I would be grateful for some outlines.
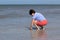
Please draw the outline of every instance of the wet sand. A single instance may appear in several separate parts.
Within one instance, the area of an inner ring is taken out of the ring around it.
[[[14,9],[10,9],[6,11],[2,11],[0,13],[7,13],[7,14],[0,14],[3,15],[3,16],[0,16],[0,40],[60,40],[60,8],[54,8],[52,9],[52,8],[45,8],[44,9],[43,8],[38,10],[37,8],[40,7],[38,6],[34,8],[34,5],[33,8],[39,12],[41,11],[42,14],[44,15],[47,19],[48,20],[48,24],[45,26],[46,30],[38,31],[38,30],[34,30],[34,29],[33,30],[29,30],[29,26],[31,21],[31,17],[29,15],[28,16],[26,14],[19,14],[20,12],[23,13],[26,11],[27,13],[29,12],[27,12],[28,8],[25,6],[25,8],[27,8],[27,9],[23,9],[24,7],[21,8],[20,9],[16,9],[14,8]],[[8,14],[8,13],[12,12],[11,14]],[[15,14],[12,14],[12,13],[15,13]],[[23,12],[21,12],[23,10]],[[7,16],[7,14],[9,15]],[[31,7],[28,7],[31,8]],[[6,10],[6,9],[3,9]],[[18,11],[21,10],[21,11]],[[39,10],[41,10],[39,11]],[[25,10],[25,11],[24,10]],[[4,16],[4,17],[3,17]],[[2,17],[2,18],[1,18]]]

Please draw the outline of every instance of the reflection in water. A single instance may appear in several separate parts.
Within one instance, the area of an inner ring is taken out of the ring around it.
[[[47,40],[47,35],[45,31],[46,30],[39,30],[41,31],[37,30],[34,30],[36,31],[31,30],[32,38],[32,40]]]

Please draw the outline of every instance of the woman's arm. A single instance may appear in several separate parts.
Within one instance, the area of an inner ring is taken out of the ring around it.
[[[32,27],[34,24],[34,20],[33,18],[30,25],[30,29],[32,29]]]

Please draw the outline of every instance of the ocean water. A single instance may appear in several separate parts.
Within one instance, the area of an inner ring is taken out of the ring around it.
[[[60,6],[53,6],[49,5],[51,6],[45,5],[0,5],[0,40],[60,40]],[[31,16],[29,14],[29,9],[33,9],[38,12],[42,13],[46,18],[48,20],[48,24],[45,26],[46,30],[42,31],[35,30],[33,29],[34,30],[29,30],[30,25],[31,21]]]

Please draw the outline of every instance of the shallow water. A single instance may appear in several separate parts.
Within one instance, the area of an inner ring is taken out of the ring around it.
[[[59,6],[53,6],[55,7],[51,6],[6,6],[4,7],[3,5],[2,9],[0,5],[0,40],[60,40],[60,10]],[[48,24],[45,26],[46,30],[42,31],[35,30],[33,29],[34,30],[29,30],[29,26],[31,21],[31,16],[29,16],[28,11],[31,7],[32,8],[36,10],[37,12],[41,12],[47,19],[48,20]]]

